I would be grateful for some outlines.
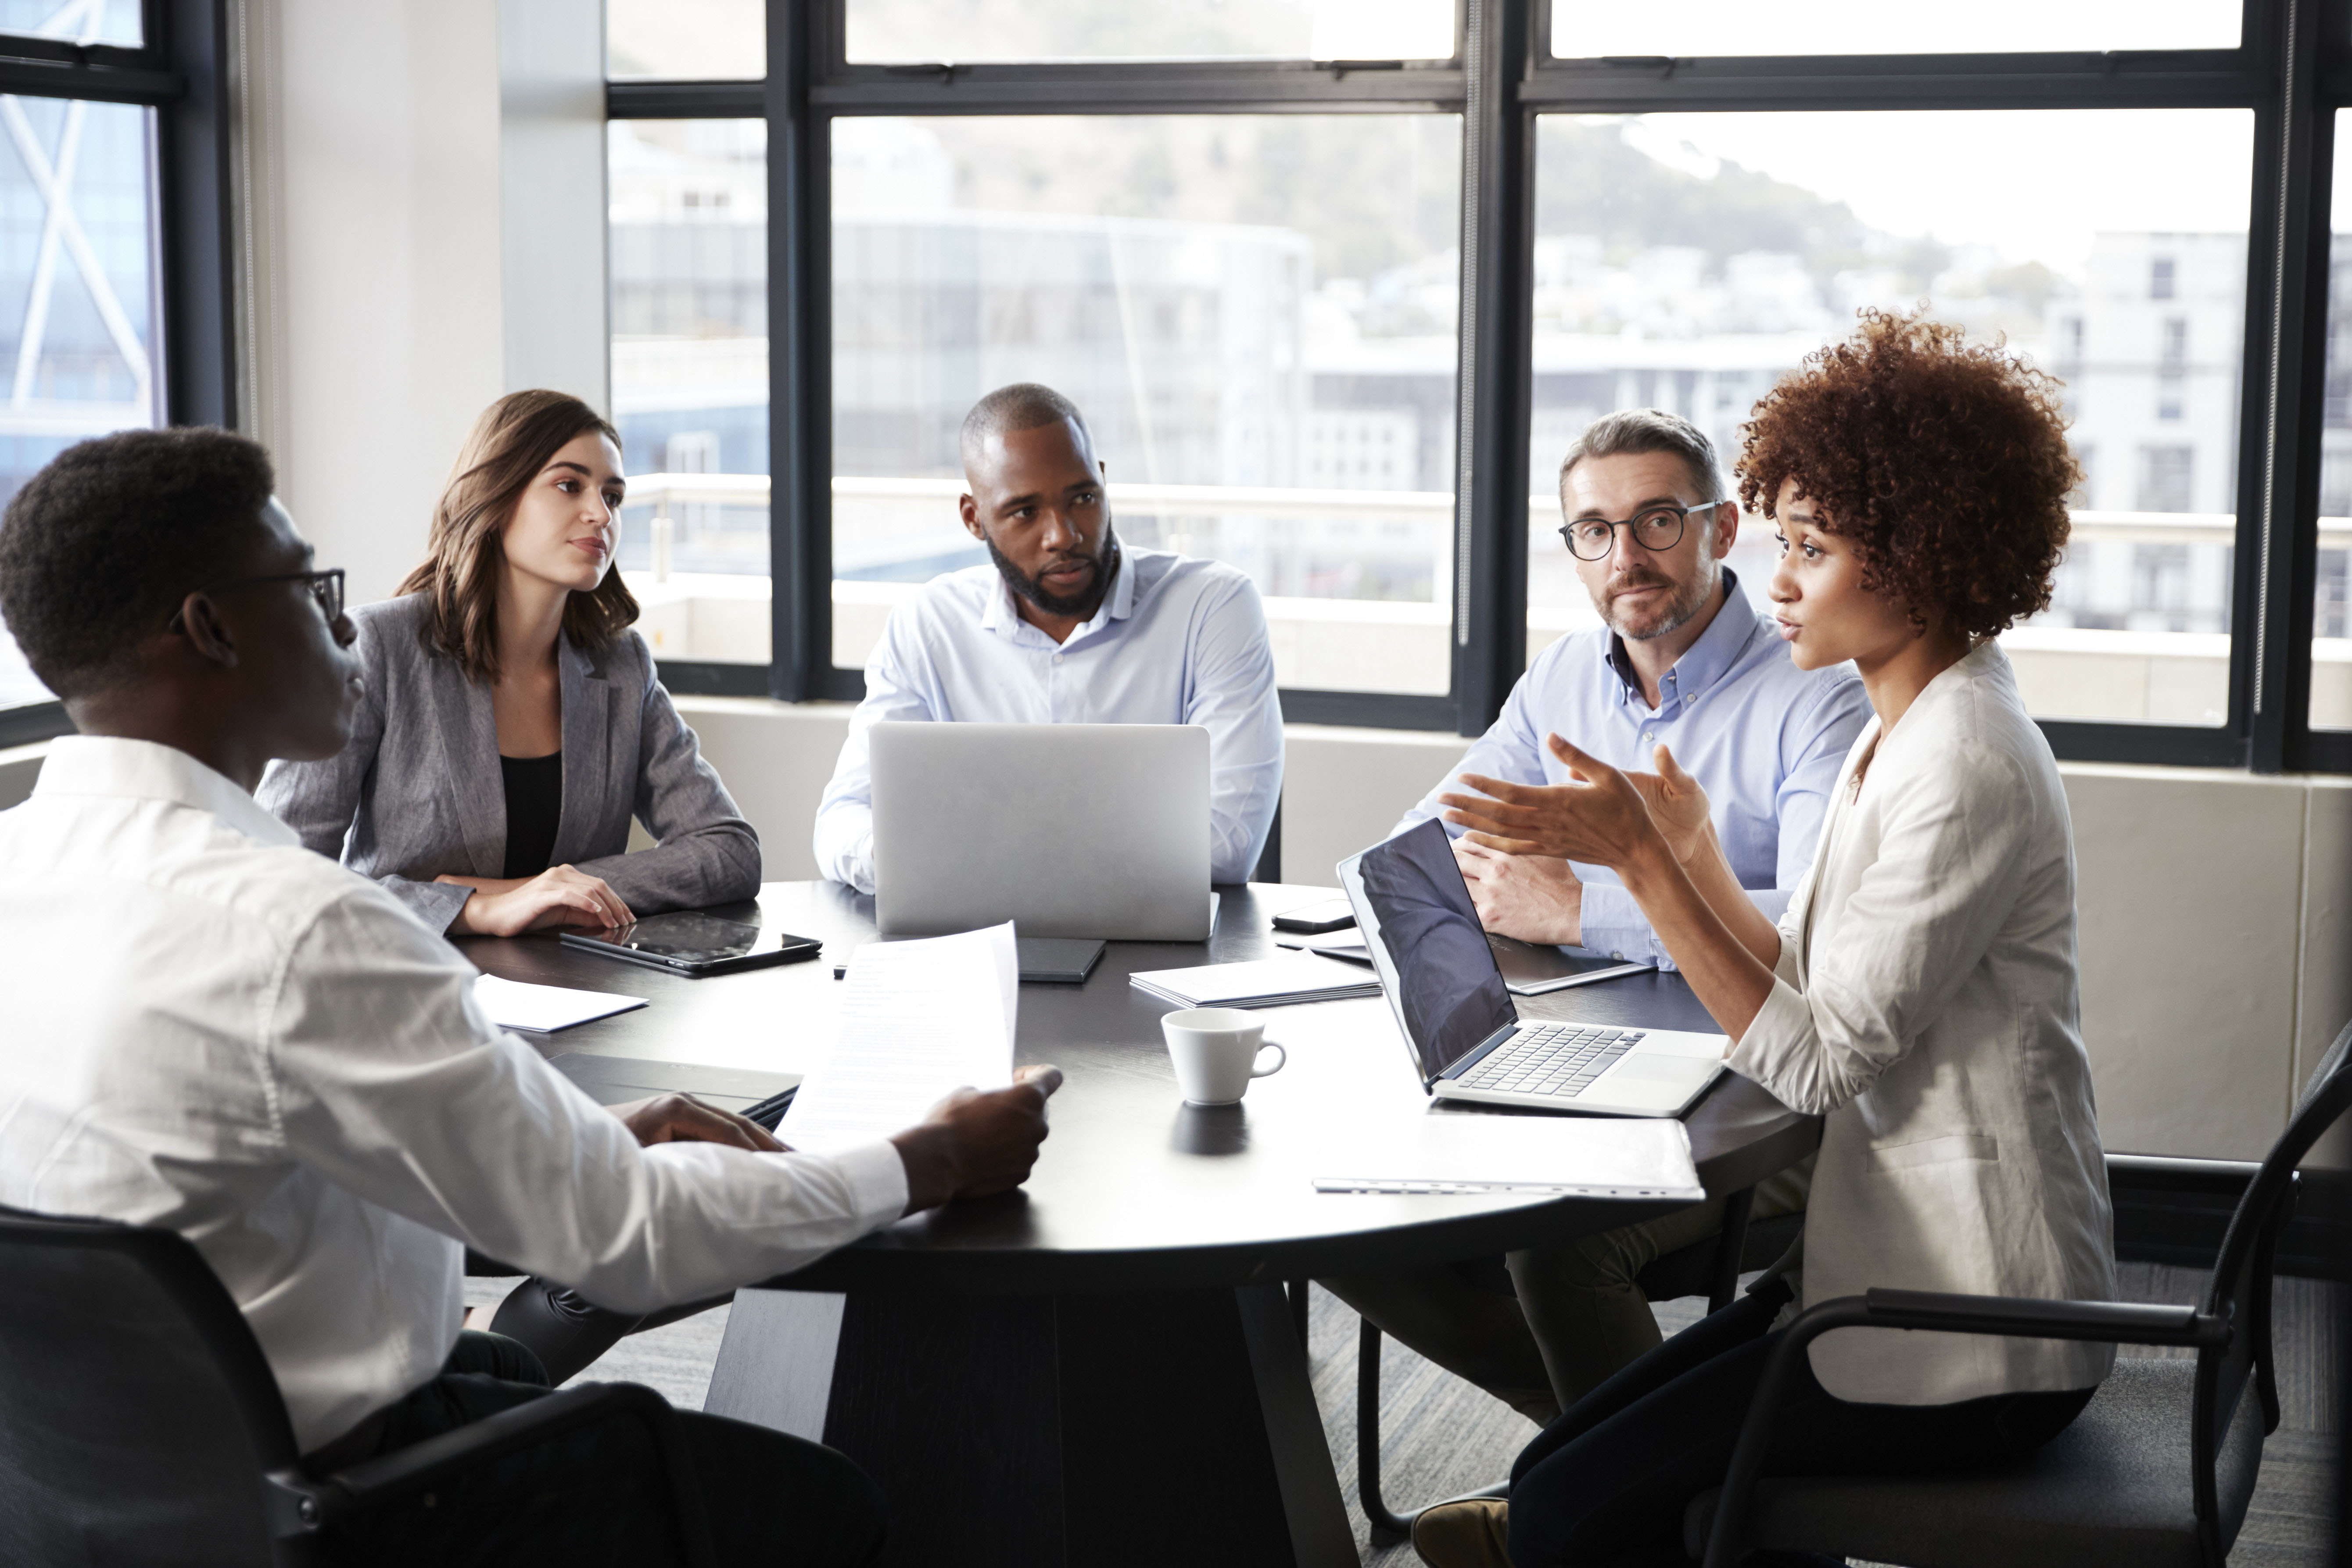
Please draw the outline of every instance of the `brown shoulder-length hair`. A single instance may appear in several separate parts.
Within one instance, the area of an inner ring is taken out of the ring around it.
[[[436,507],[428,537],[428,558],[409,574],[398,592],[430,594],[433,615],[422,632],[427,645],[456,660],[470,680],[486,685],[499,679],[497,593],[505,562],[501,536],[526,489],[562,447],[583,434],[597,433],[621,445],[615,428],[579,398],[550,390],[530,390],[503,396],[482,413],[469,431]],[[593,591],[570,594],[561,627],[573,643],[594,651],[609,644],[638,618],[639,607],[614,565]]]

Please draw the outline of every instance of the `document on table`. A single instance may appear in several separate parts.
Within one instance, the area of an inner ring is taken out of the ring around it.
[[[485,974],[476,977],[473,997],[492,1023],[501,1028],[551,1033],[587,1021],[649,1005],[644,998],[595,991],[517,982]]]
[[[1377,1138],[1351,1139],[1342,1133],[1315,1155],[1318,1167],[1337,1173],[1311,1178],[1318,1192],[1400,1195],[1449,1195],[1493,1192],[1539,1192],[1628,1198],[1650,1197],[1697,1201],[1705,1196],[1695,1167],[1685,1126],[1677,1120],[1497,1114],[1431,1111],[1405,1125],[1382,1122]]]
[[[937,1101],[959,1087],[999,1088],[1012,1081],[1019,969],[1013,924],[1008,924],[940,938],[868,943],[859,947],[843,985],[835,1038],[829,1051],[803,1082],[776,1134],[793,1148],[821,1153],[872,1141],[917,1124]]]

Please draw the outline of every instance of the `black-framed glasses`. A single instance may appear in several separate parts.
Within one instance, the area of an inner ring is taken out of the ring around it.
[[[248,587],[289,581],[302,581],[331,626],[343,614],[345,569],[327,570],[264,575],[206,586],[197,591],[210,596]],[[184,630],[184,612],[175,612],[167,629],[177,633]]]
[[[1646,507],[1632,518],[1617,521],[1596,518],[1579,518],[1562,525],[1559,531],[1572,554],[1580,560],[1596,561],[1606,558],[1613,547],[1616,528],[1628,528],[1636,543],[1652,551],[1668,550],[1681,540],[1689,513],[1710,510],[1726,503],[1718,499],[1685,507],[1661,505]]]

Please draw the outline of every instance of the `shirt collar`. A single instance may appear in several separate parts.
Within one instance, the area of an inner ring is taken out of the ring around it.
[[[97,796],[161,800],[211,813],[232,830],[268,846],[296,846],[299,836],[227,778],[176,748],[153,742],[110,737],[68,736],[51,741],[32,793],[37,797]]]
[[[1133,614],[1135,593],[1132,552],[1121,542],[1112,584],[1096,615],[1073,632],[1066,646],[1077,643],[1109,621],[1126,620]],[[1021,619],[1011,587],[998,570],[980,622],[982,629],[1003,636],[1017,637],[1025,627],[1041,638],[1045,635]]]
[[[1756,619],[1735,572],[1727,566],[1721,573],[1725,600],[1698,640],[1677,660],[1667,674],[1673,682],[1674,696],[1687,703],[1723,677],[1737,663],[1756,629]],[[1621,637],[1612,629],[1603,646],[1604,662],[1633,700],[1640,700],[1639,680],[1633,671]]]

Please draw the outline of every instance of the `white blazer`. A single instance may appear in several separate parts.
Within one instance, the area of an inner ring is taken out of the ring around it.
[[[2080,1034],[2074,865],[2068,808],[2050,747],[2024,710],[2007,657],[1989,642],[1933,680],[1889,734],[1874,718],[1857,740],[1838,779],[1812,866],[1783,915],[1774,990],[1728,1061],[1792,1107],[1827,1116],[1809,1203],[1801,1300],[1805,1305],[1879,1287],[2067,1299],[2113,1299],[2113,1223],[2087,1059]],[[1809,1354],[1823,1388],[1845,1401],[1908,1405],[1945,1404],[2014,1391],[2081,1389],[2099,1384],[2113,1364],[2112,1345],[1875,1330],[1843,1330],[1816,1340]]]

